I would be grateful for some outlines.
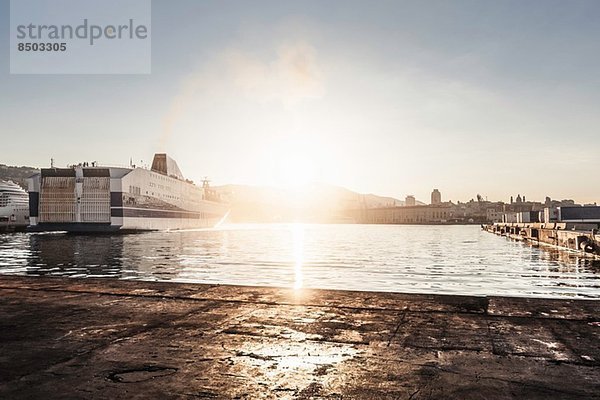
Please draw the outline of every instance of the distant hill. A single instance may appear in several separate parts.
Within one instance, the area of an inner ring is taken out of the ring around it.
[[[404,205],[404,201],[390,197],[379,196],[372,194],[361,194],[338,186],[316,183],[299,189],[285,189],[272,187],[240,185],[226,185],[213,187],[220,195],[231,203],[231,213],[229,219],[233,222],[289,222],[293,221],[314,222],[350,222],[348,211],[363,208],[398,206]]]
[[[4,164],[0,164],[0,180],[11,180],[26,189],[27,185],[26,179],[40,171],[34,167],[22,166],[9,166]]]

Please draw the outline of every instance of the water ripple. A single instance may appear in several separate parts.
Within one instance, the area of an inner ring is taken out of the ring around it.
[[[53,234],[0,234],[0,273],[12,274],[87,277],[106,277],[124,279],[162,280],[209,283],[407,292],[442,293],[472,295],[499,295],[600,298],[600,260],[581,256],[547,247],[537,248],[490,234],[472,226],[291,225],[231,225],[219,229],[104,236]]]

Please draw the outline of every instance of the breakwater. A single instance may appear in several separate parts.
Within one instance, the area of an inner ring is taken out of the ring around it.
[[[489,232],[508,237],[512,239],[519,240],[536,244],[544,244],[592,255],[600,255],[600,236],[598,224],[549,223],[497,223],[493,224],[483,225],[483,229]]]

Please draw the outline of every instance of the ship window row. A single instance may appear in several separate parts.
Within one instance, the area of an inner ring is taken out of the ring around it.
[[[27,194],[20,190],[2,189],[0,189],[0,194],[11,194],[16,197],[18,196],[22,196],[21,197],[28,195]]]
[[[149,182],[149,187],[158,187],[159,189],[166,190],[171,190],[170,186],[167,186],[160,184],[157,185],[157,184],[153,182]]]
[[[177,196],[161,194],[158,194],[158,197],[171,199],[174,200],[179,200],[181,199]],[[154,196],[154,193],[153,194]]]
[[[168,181],[172,179],[174,179],[160,174],[155,174],[152,176],[158,180],[164,181]]]
[[[84,189],[81,198],[82,201],[104,201],[110,199],[110,192],[107,190],[87,188],[84,187]]]

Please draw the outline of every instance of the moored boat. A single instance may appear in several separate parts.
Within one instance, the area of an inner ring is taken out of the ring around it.
[[[8,181],[0,180],[0,231],[14,231],[25,230],[25,229],[29,223],[29,214],[28,197],[27,192],[14,182]]]

